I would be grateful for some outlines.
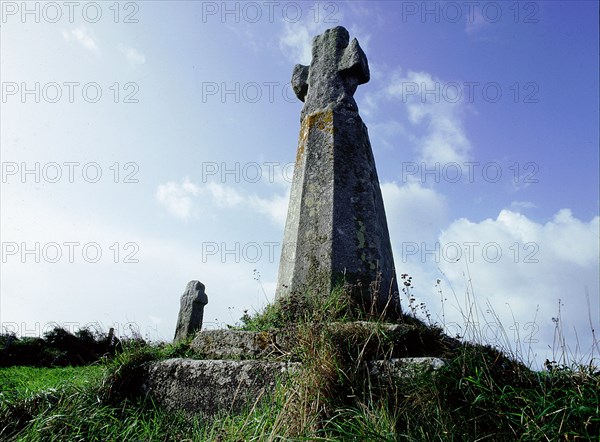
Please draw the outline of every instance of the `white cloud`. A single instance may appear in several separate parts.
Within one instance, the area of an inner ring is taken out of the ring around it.
[[[206,186],[206,188],[212,197],[214,202],[220,207],[229,208],[241,205],[245,199],[243,195],[234,188],[230,186],[220,183],[209,182]]]
[[[368,125],[373,134],[371,139],[373,144],[378,146],[378,149],[385,150],[392,152],[398,152],[398,144],[408,144],[406,143],[397,143],[398,137],[409,141],[408,142],[415,143],[417,140],[414,134],[404,125],[395,120],[380,120],[380,122],[369,122]],[[404,171],[401,166],[401,174],[404,175]]]
[[[564,262],[581,266],[587,266],[590,262],[598,261],[599,220],[598,216],[588,223],[585,223],[573,217],[570,209],[561,209],[554,217],[552,221],[545,224],[542,232],[542,236],[548,243],[549,249],[556,257]],[[599,266],[595,266],[597,271]]]
[[[349,29],[350,39],[355,38],[358,40],[360,46],[366,54],[370,52],[370,48],[371,34],[366,31],[356,24],[352,24]]]
[[[306,24],[301,22],[292,23],[285,21],[283,32],[279,39],[279,45],[281,50],[289,60],[295,63],[300,63],[306,65],[310,64],[312,56],[312,38],[319,33],[319,23],[309,21]]]
[[[130,64],[134,66],[138,65],[145,64],[146,60],[145,55],[134,48],[127,46],[120,42],[117,47],[119,52],[124,55]]]
[[[591,346],[587,313],[592,313],[593,321],[597,323],[599,274],[599,216],[587,222],[574,218],[570,210],[562,209],[547,223],[538,223],[521,214],[506,210],[501,211],[497,218],[474,222],[464,219],[457,220],[450,224],[439,237],[441,251],[438,265],[458,293],[455,310],[446,312],[446,319],[464,327],[465,319],[463,315],[477,298],[479,308],[476,312],[480,319],[471,318],[471,322],[478,321],[480,330],[488,322],[499,322],[493,317],[491,308],[497,313],[509,340],[500,344],[518,348],[517,337],[524,346],[529,337],[538,362],[556,357],[547,347],[552,344],[554,328],[551,318],[557,315],[558,299],[564,303],[561,320],[573,353],[577,342],[581,345],[579,356],[584,356]],[[460,260],[450,259],[456,249],[455,245],[462,246]],[[587,308],[586,290],[591,291],[592,311]],[[451,290],[446,286],[445,296],[449,297]],[[574,336],[573,328],[577,329],[578,337]],[[469,299],[462,297],[469,292]]]
[[[279,46],[281,50],[291,62],[309,65],[312,58],[312,41],[314,37],[321,34],[327,29],[339,26],[343,17],[341,11],[336,11],[335,18],[331,17],[328,22],[323,22],[326,20],[310,20],[294,22],[285,21],[283,31],[279,39]],[[350,39],[357,38],[363,51],[368,52],[371,35],[355,23],[348,27]]]
[[[34,243],[41,243],[37,259],[34,253],[8,255],[3,252],[3,263],[0,268],[2,287],[2,314],[0,328],[31,336],[40,334],[58,322],[70,327],[78,327],[99,322],[105,332],[112,326],[119,335],[131,334],[131,329],[138,330],[144,338],[172,340],[179,307],[179,300],[188,280],[199,279],[206,285],[209,302],[205,310],[204,323],[207,328],[223,327],[224,323],[238,320],[244,308],[256,307],[266,299],[253,278],[253,269],[260,265],[272,280],[270,268],[277,265],[263,259],[259,264],[245,261],[223,253],[233,247],[228,243],[215,254],[204,253],[203,243],[192,240],[179,241],[146,235],[139,231],[130,231],[83,210],[50,201],[38,192],[33,195],[10,188],[12,192],[2,192],[2,206],[17,208],[11,217],[2,217],[2,235],[19,246],[26,244],[28,250],[35,250]],[[96,243],[103,251],[98,263],[84,259],[83,245]],[[135,262],[124,263],[131,250],[124,244],[135,244]],[[57,245],[62,249],[62,257],[58,262],[50,263]],[[272,299],[274,284],[266,280],[267,298]],[[75,244],[73,261],[69,261],[68,244]],[[176,186],[191,191],[195,187],[184,181]],[[46,244],[57,244],[44,253]]]
[[[360,112],[364,117],[369,118],[376,118],[376,115],[379,109],[379,101],[377,95],[371,92],[368,92],[363,95],[361,102]]]
[[[256,196],[252,196],[250,199],[250,204],[254,206],[258,212],[268,216],[274,223],[282,227],[285,226],[289,201],[289,192],[282,194],[277,194],[269,198],[260,198]]]
[[[94,39],[93,35],[93,31],[89,30],[86,26],[82,25],[78,27],[69,31],[63,29],[62,34],[65,41],[69,42],[73,40],[82,45],[86,49],[94,53],[99,53],[99,49]]]
[[[156,197],[159,203],[163,205],[169,213],[178,218],[185,220],[189,219],[192,214],[193,208],[193,204],[192,197],[198,195],[200,191],[200,188],[194,184],[186,177],[182,180],[181,184],[174,182],[169,182],[159,185],[156,193]]]
[[[447,222],[447,214],[448,210],[445,198],[433,189],[424,187],[418,182],[410,181],[401,186],[393,182],[381,183],[381,188],[391,237],[396,249],[402,249],[403,244],[433,240],[440,232],[441,227]]]
[[[424,134],[418,139],[417,146],[420,156],[419,160],[429,164],[455,162],[460,164],[470,159],[471,144],[466,135],[463,122],[465,111],[465,105],[458,95],[454,95],[455,89],[448,87],[446,83],[425,72],[408,71],[405,76],[399,69],[392,77],[390,83],[385,92],[391,97],[401,100],[406,106],[409,121],[414,127],[422,130]]]
[[[157,201],[172,215],[185,221],[198,212],[197,204],[201,196],[203,205],[213,204],[216,209],[246,209],[266,216],[277,226],[284,227],[287,214],[287,206],[289,199],[289,185],[283,194],[276,193],[269,197],[263,197],[243,191],[223,183],[211,182],[201,186],[194,184],[187,177],[182,180],[181,184],[174,182],[159,185],[156,194]],[[274,184],[280,186],[280,182],[275,180]]]
[[[598,241],[600,234],[600,218],[596,216],[588,222],[575,218],[569,209],[561,209],[547,222],[537,222],[522,214],[509,210],[502,210],[495,219],[487,219],[477,222],[462,218],[448,223],[447,204],[443,196],[413,181],[402,185],[387,182],[381,185],[398,274],[407,273],[413,277],[416,306],[423,302],[435,321],[446,324],[447,333],[460,335],[487,344],[498,345],[522,358],[540,368],[545,359],[556,359],[559,355],[551,349],[556,324],[551,319],[557,316],[558,300],[562,300],[561,323],[571,355],[585,360],[592,345],[588,314],[592,316],[593,323],[599,324],[599,288],[600,247]],[[494,333],[501,326],[506,334],[497,340]],[[406,295],[401,294],[403,309],[409,310]],[[434,285],[437,279],[442,280],[441,291]],[[588,309],[586,295],[588,291],[591,305]],[[531,345],[532,354],[526,354]]]

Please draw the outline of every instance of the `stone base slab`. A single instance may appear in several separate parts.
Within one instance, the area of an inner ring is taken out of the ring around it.
[[[277,381],[286,381],[293,372],[299,368],[300,364],[284,362],[216,360],[199,360],[175,358],[151,363],[142,390],[159,405],[171,410],[182,410],[190,414],[199,414],[204,417],[211,417],[219,412],[236,413],[246,407],[250,407],[259,400],[274,391]]]
[[[289,358],[292,351],[297,345],[298,341],[296,328],[291,328],[260,332],[233,330],[206,330],[198,332],[192,341],[191,348],[201,357],[207,359],[284,359]],[[388,336],[400,338],[407,333],[414,330],[413,326],[402,324],[394,324],[376,323],[363,321],[342,323],[316,324],[313,327],[323,327],[333,334],[354,334],[358,333],[366,335],[372,333],[381,332]]]

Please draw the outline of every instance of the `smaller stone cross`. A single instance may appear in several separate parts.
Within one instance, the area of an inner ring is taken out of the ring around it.
[[[202,326],[204,306],[208,303],[208,298],[205,292],[205,285],[195,279],[188,283],[180,301],[180,309],[175,334],[174,343],[192,336],[196,332],[200,330]]]

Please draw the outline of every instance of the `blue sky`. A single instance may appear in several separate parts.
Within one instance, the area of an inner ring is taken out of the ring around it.
[[[204,315],[207,328],[235,323],[246,309],[254,312],[273,296],[302,106],[288,86],[294,64],[309,64],[311,38],[332,26],[343,25],[358,39],[369,60],[372,81],[359,87],[354,98],[368,127],[383,192],[397,272],[412,274],[417,298],[449,332],[469,336],[472,329],[484,330],[480,340],[526,351],[531,346],[537,360],[558,355],[551,348],[561,298],[561,320],[573,352],[584,356],[591,346],[590,320],[599,327],[598,2],[478,2],[471,7],[460,2],[140,2],[82,2],[70,9],[62,2],[39,3],[3,2],[1,29],[2,263],[0,296],[0,321],[5,329],[33,335],[55,321],[73,327],[96,321],[126,334],[132,327],[148,338],[169,340],[173,336],[181,292],[191,278],[204,282],[209,299]],[[500,321],[508,334],[501,343],[495,336]],[[478,317],[463,317],[476,299]]]

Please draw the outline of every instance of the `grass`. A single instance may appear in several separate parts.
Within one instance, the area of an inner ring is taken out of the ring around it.
[[[186,344],[153,346],[137,342],[128,344],[114,359],[106,359],[98,364],[79,367],[50,368],[13,367],[0,370],[2,382],[2,395],[0,399],[0,441],[101,441],[152,440],[177,441],[186,439],[197,440],[204,435],[204,428],[181,413],[166,412],[139,395],[139,380],[146,362],[163,358],[185,355]]]
[[[305,368],[303,375],[307,394],[300,409],[305,415],[312,403],[311,412],[316,413],[319,424],[310,438],[324,440],[410,440],[418,441],[475,440],[598,440],[600,436],[600,371],[591,364],[568,367],[556,364],[542,371],[533,371],[522,360],[523,350],[508,347],[506,352],[481,344],[444,345],[440,329],[435,327],[423,304],[416,304],[411,292],[411,278],[403,274],[403,293],[408,300],[408,314],[398,322],[413,326],[415,331],[401,339],[386,335],[385,328],[376,326],[367,331],[358,329],[341,334],[323,325],[332,321],[347,322],[364,318],[381,325],[381,318],[356,315],[351,299],[341,287],[322,303],[314,300],[309,294],[294,303],[302,305],[303,316],[286,319],[286,306],[272,304],[260,314],[243,318],[246,328],[252,330],[269,330],[294,319],[299,330],[297,350]],[[446,356],[448,363],[434,375],[429,374],[377,385],[372,384],[364,365],[369,360],[398,356],[398,347],[403,347],[413,357],[416,351],[424,351],[426,355]],[[474,318],[478,308],[470,291],[466,323],[479,323]],[[422,313],[429,326],[417,319],[417,313]],[[473,329],[475,338],[480,331]]]
[[[241,319],[242,325],[238,329],[250,331],[265,331],[284,328],[292,324],[315,322],[329,322],[333,319],[339,322],[347,322],[351,320],[367,319],[366,315],[362,314],[358,308],[357,304],[346,287],[340,284],[333,289],[330,295],[324,298],[319,294],[308,290],[304,295],[285,298],[265,306],[263,310],[250,316],[246,310]]]
[[[10,404],[3,404],[1,408],[3,426],[0,432],[1,440],[38,441],[111,441],[140,440],[162,440],[177,441],[187,437],[196,441],[201,432],[192,427],[183,415],[164,411],[155,407],[150,403],[139,402],[125,403],[118,406],[105,403],[100,400],[95,388],[76,389],[66,389],[40,394],[27,400],[16,401]]]
[[[83,367],[69,367],[45,368],[22,366],[4,368],[0,368],[0,398],[5,399],[8,397],[27,397],[48,390],[52,390],[61,389],[68,385],[77,388],[83,388],[86,384],[95,382],[103,372],[103,367],[99,365],[91,365]]]
[[[180,413],[167,412],[140,398],[118,394],[108,384],[115,382],[114,370],[119,367],[122,373],[135,365],[134,361],[146,360],[152,351],[144,353],[139,347],[121,355],[121,361],[100,366],[78,367],[74,373],[66,369],[38,369],[34,372],[20,369],[4,369],[3,376],[15,382],[31,374],[45,379],[21,388],[10,398],[3,397],[0,407],[0,439],[27,441],[117,441],[135,440],[154,441],[205,440],[231,441],[248,440],[286,440],[359,441],[410,441],[491,440],[499,441],[578,440],[596,440],[600,430],[598,392],[600,388],[598,374],[568,371],[530,372],[492,350],[474,346],[463,349],[461,355],[449,363],[433,377],[425,375],[394,384],[372,388],[364,395],[344,404],[326,397],[305,402],[314,408],[300,413],[296,401],[305,392],[305,385],[280,386],[271,401],[263,402],[238,415],[222,415],[210,423],[191,419]],[[319,415],[320,419],[297,423],[310,415]],[[335,385],[339,380],[335,377],[329,380]]]
[[[139,375],[146,362],[181,354],[181,346],[148,346],[137,344],[128,347],[113,360],[92,366],[71,368],[44,368],[14,367],[1,370],[4,388],[12,393],[0,396],[0,441],[176,441],[219,440],[237,441],[244,440],[276,440],[290,429],[287,411],[291,397],[288,387],[281,384],[269,400],[258,402],[239,415],[222,414],[210,422],[195,419],[181,412],[172,412],[162,409],[139,394]]]
[[[263,312],[242,317],[243,329],[256,331],[294,327],[297,340],[294,356],[303,363],[304,369],[290,382],[279,384],[274,392],[236,415],[222,414],[209,421],[163,410],[141,395],[140,380],[148,362],[171,357],[193,356],[186,342],[175,345],[150,345],[140,341],[124,342],[116,355],[90,366],[43,369],[16,367],[0,370],[0,440],[39,441],[205,441],[273,441],[277,440],[346,441],[513,441],[598,440],[600,436],[600,371],[591,364],[568,367],[562,364],[551,364],[541,371],[532,370],[511,352],[506,353],[489,346],[454,341],[444,336],[439,328],[426,325],[415,317],[422,305],[410,305],[410,285],[404,284],[409,300],[408,315],[398,321],[403,326],[391,333],[379,316],[362,312],[357,308],[349,291],[340,286],[325,300],[314,294],[267,306]],[[372,378],[367,361],[384,358],[416,355],[444,356],[448,363],[435,372],[420,372],[409,378]],[[355,320],[369,320],[369,327],[357,324]],[[344,326],[331,327],[332,321]]]

